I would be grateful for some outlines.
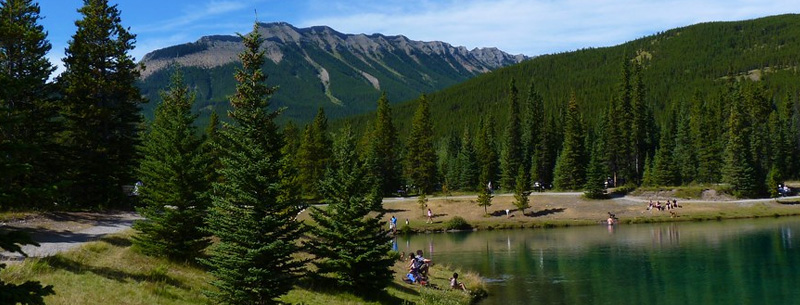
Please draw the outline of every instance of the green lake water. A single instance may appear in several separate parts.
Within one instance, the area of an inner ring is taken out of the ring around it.
[[[683,223],[620,225],[610,227],[602,225],[584,227],[425,234],[396,238],[398,251],[423,250],[427,259],[480,273],[486,281],[490,296],[479,304],[486,305],[543,304],[800,304],[800,218],[784,218]]]

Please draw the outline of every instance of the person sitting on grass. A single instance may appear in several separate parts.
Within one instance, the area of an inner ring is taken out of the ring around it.
[[[450,288],[453,289],[460,289],[464,291],[466,291],[467,290],[464,283],[457,280],[458,278],[458,273],[454,273],[451,279],[450,280]]]
[[[417,250],[416,253],[416,259],[418,263],[419,268],[418,269],[419,273],[427,278],[429,267],[432,264],[430,260],[423,257],[423,251],[421,250]]]

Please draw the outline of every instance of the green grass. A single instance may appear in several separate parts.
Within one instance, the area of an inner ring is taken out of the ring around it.
[[[39,281],[45,285],[53,285],[56,294],[45,298],[46,304],[209,304],[213,303],[202,292],[214,288],[208,283],[213,278],[195,264],[179,263],[143,255],[131,247],[132,230],[121,233],[107,236],[97,241],[89,243],[70,251],[46,258],[30,259],[18,264],[12,264],[0,274],[0,279],[13,283],[19,283],[30,280]],[[461,279],[473,290],[473,294],[449,289],[448,280],[454,269],[436,265],[431,268],[431,282],[440,289],[426,288],[402,282],[401,277],[405,272],[406,262],[399,262],[392,268],[396,273],[392,282],[383,295],[371,299],[367,299],[328,287],[318,287],[306,282],[285,295],[281,300],[293,304],[323,304],[327,305],[352,304],[471,304],[474,296],[485,296],[485,288],[479,276],[473,273],[457,271],[462,275]]]

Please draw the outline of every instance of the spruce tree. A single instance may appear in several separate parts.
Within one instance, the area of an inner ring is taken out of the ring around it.
[[[517,172],[522,164],[523,154],[522,140],[520,131],[521,127],[519,112],[518,92],[513,77],[509,86],[508,100],[509,98],[509,114],[503,141],[503,148],[501,160],[501,178],[500,182],[503,189],[510,191],[514,189]]]
[[[11,284],[0,280],[0,303],[7,304],[40,305],[45,305],[43,298],[46,296],[55,294],[52,285],[42,286],[40,282],[36,281],[27,281],[21,284]],[[0,250],[14,253],[15,252],[27,256],[20,248],[25,245],[29,245],[40,246],[29,237],[26,233],[18,231],[8,232],[0,233]],[[0,264],[0,271],[5,268],[5,264]]]
[[[388,99],[384,91],[379,99],[376,114],[376,118],[369,147],[368,148],[370,154],[375,157],[375,164],[369,175],[374,179],[379,180],[381,192],[383,196],[388,196],[397,191],[400,186],[400,163],[397,132],[392,121],[392,114]]]
[[[284,126],[282,134],[284,141],[284,145],[281,149],[282,158],[281,165],[280,176],[282,180],[281,185],[281,194],[278,200],[284,202],[297,202],[301,199],[302,189],[301,182],[298,173],[299,163],[297,155],[300,147],[300,142],[299,131],[296,125],[291,120]]]
[[[776,165],[773,165],[768,173],[767,178],[765,182],[768,193],[771,198],[777,198],[780,194],[778,191],[778,186],[784,182],[781,176],[781,172]]]
[[[563,190],[575,190],[580,189],[584,186],[585,178],[585,165],[584,132],[582,120],[574,93],[571,96],[568,106],[566,120],[564,127],[564,136],[563,147],[556,163],[554,175],[554,187]]]
[[[478,164],[477,156],[468,127],[467,129],[466,127],[461,142],[461,149],[458,155],[460,169],[459,184],[463,190],[476,190],[477,187],[480,187],[479,178],[480,172],[480,168]]]
[[[206,212],[209,205],[207,196],[210,180],[207,179],[208,155],[203,153],[203,140],[197,136],[194,122],[197,116],[191,113],[195,96],[184,83],[180,70],[176,70],[167,91],[161,92],[162,103],[157,106],[154,120],[145,136],[140,150],[143,155],[138,177],[144,185],[139,189],[142,206],[136,209],[145,219],[135,222],[134,227],[140,233],[132,239],[145,253],[183,261],[194,260],[208,245],[207,233],[201,230]]]
[[[437,160],[433,145],[433,128],[430,113],[429,104],[425,95],[422,95],[418,102],[418,107],[412,119],[411,131],[407,143],[407,151],[405,161],[405,172],[406,176],[411,183],[419,188],[420,193],[427,194],[432,192],[435,186],[437,180],[436,175],[437,170],[436,168]]]
[[[636,62],[634,66],[632,86],[631,107],[630,147],[632,151],[633,173],[634,178],[641,180],[644,170],[645,157],[652,145],[649,140],[648,131],[651,120],[648,116],[650,114],[646,99],[646,89],[642,74],[643,68],[641,62]]]
[[[481,188],[486,188],[491,181],[497,182],[498,160],[494,137],[495,131],[495,127],[494,118],[490,115],[488,115],[483,118],[481,118],[479,123],[480,129],[475,142],[476,151],[478,158],[478,163],[480,167],[479,183]]]
[[[210,115],[208,124],[205,130],[205,139],[202,150],[206,155],[208,162],[206,173],[206,180],[210,182],[217,181],[220,179],[218,172],[221,168],[220,153],[215,144],[213,143],[217,143],[219,138],[219,128],[220,124],[219,117],[215,109]]]
[[[481,186],[479,194],[478,192],[477,203],[478,205],[484,207],[485,214],[489,215],[488,214],[488,207],[492,205],[492,200],[493,196],[490,189],[486,187],[482,187]]]
[[[299,178],[305,195],[315,198],[319,197],[318,186],[319,182],[323,177],[327,166],[330,160],[331,148],[331,142],[328,136],[327,119],[323,108],[319,108],[316,116],[313,122],[306,126],[304,133],[303,140],[298,153]]]
[[[675,139],[674,156],[673,161],[678,172],[681,184],[688,184],[694,181],[697,175],[697,157],[694,145],[696,142],[692,137],[691,127],[692,121],[696,119],[691,116],[689,107],[685,104],[681,103],[681,108],[677,120],[677,131],[675,135]]]
[[[651,183],[658,186],[674,186],[680,184],[680,174],[679,163],[676,163],[674,157],[675,141],[674,137],[675,129],[673,122],[672,126],[666,126],[662,128],[662,134],[659,148],[656,151],[653,161],[653,165],[650,173]]]
[[[744,108],[744,101],[738,89],[732,92],[731,108],[727,124],[727,143],[724,154],[723,182],[731,185],[734,195],[738,197],[752,197],[756,195],[758,189],[756,176],[750,155],[749,140],[750,134],[750,130],[747,125],[747,113]]]
[[[46,40],[47,34],[38,22],[41,18],[39,5],[30,0],[8,0],[0,2],[0,85],[0,147],[0,193],[0,207],[24,204],[29,208],[52,203],[53,191],[63,170],[58,164],[59,152],[53,140],[53,135],[60,127],[55,119],[57,114],[52,96],[55,88],[47,81],[54,68],[46,56],[52,45]]]
[[[371,194],[371,186],[365,182],[367,174],[363,163],[359,161],[355,147],[355,138],[349,127],[345,127],[336,138],[334,143],[332,163],[320,185],[323,197],[328,204],[326,208],[313,208],[311,214],[317,226],[311,227],[309,239],[305,242],[309,253],[315,256],[314,265],[318,268],[316,274],[333,281],[340,287],[362,294],[368,294],[383,290],[391,281],[392,272],[390,268],[395,261],[387,255],[391,249],[390,238],[381,221],[383,212],[371,214],[372,204],[368,198]]]
[[[529,197],[529,178],[526,170],[524,165],[520,165],[520,169],[517,174],[514,195],[514,204],[517,208],[521,210],[522,214],[525,215],[525,209],[530,208]]]
[[[586,197],[592,199],[600,199],[606,197],[605,186],[606,179],[605,160],[605,146],[602,137],[597,136],[592,146],[591,156],[587,171],[586,182],[584,186]],[[601,124],[600,130],[603,131],[604,124]]]
[[[243,66],[234,73],[237,81],[236,92],[230,99],[232,109],[228,114],[233,124],[223,123],[225,127],[219,132],[222,157],[221,182],[214,183],[214,193],[207,221],[208,229],[219,241],[213,245],[208,258],[200,261],[208,266],[215,279],[212,283],[218,290],[207,293],[220,303],[243,304],[258,304],[275,303],[275,299],[289,291],[300,276],[304,263],[293,256],[299,249],[297,241],[303,234],[301,225],[296,219],[296,202],[282,200],[281,151],[283,144],[275,120],[280,111],[269,111],[269,99],[276,88],[264,85],[267,76],[260,70],[264,63],[264,51],[260,50],[262,39],[255,24],[252,32],[246,36],[241,35],[245,49],[239,56]]]
[[[135,35],[131,34],[121,23],[120,12],[115,5],[109,5],[108,0],[85,0],[83,8],[78,9],[83,18],[75,22],[77,30],[70,41],[63,59],[65,70],[57,79],[63,95],[61,111],[66,129],[61,138],[62,143],[66,148],[68,155],[66,160],[69,164],[68,178],[72,181],[71,193],[74,204],[87,207],[106,207],[118,205],[125,199],[121,186],[135,182],[133,173],[138,162],[135,148],[139,143],[139,129],[141,120],[140,104],[144,102],[136,83],[140,73],[133,59],[128,53],[134,48]]]
[[[527,162],[530,171],[529,176],[532,181],[541,181],[544,176],[546,176],[544,167],[545,161],[547,141],[545,133],[547,121],[545,120],[544,109],[544,102],[542,96],[536,91],[532,82],[529,87],[529,92],[525,120],[525,147],[526,153],[524,161]]]

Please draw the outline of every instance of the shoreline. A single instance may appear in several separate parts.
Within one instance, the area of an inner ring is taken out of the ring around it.
[[[477,206],[475,195],[467,195],[440,197],[429,197],[426,207],[422,210],[416,197],[392,198],[384,198],[384,217],[386,221],[394,215],[398,220],[398,234],[410,234],[528,228],[532,229],[595,225],[605,223],[609,213],[615,214],[620,224],[702,221],[733,219],[800,216],[800,196],[777,198],[731,200],[701,200],[676,198],[682,207],[661,211],[646,209],[650,198],[638,196],[622,196],[608,199],[596,200],[583,198],[583,193],[545,193],[533,193],[529,198],[531,207],[523,212],[513,205],[513,194],[498,194],[494,196],[492,205],[487,208],[485,214],[483,207]],[[455,217],[461,217],[470,227],[456,227]],[[425,213],[427,208],[431,209],[434,215],[429,223]],[[408,229],[404,223],[408,218]]]

